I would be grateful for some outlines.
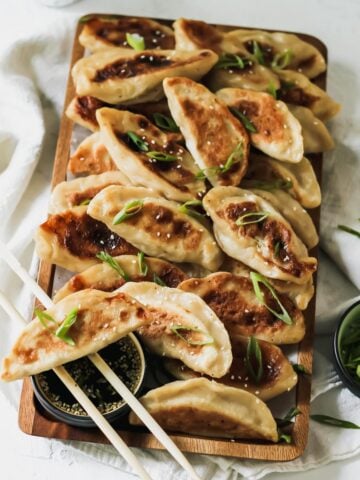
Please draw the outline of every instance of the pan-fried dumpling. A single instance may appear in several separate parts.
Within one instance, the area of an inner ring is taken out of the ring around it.
[[[303,209],[299,202],[286,192],[280,189],[276,189],[272,191],[268,191],[259,189],[251,189],[255,194],[263,198],[267,201],[272,204],[291,225],[295,232],[304,243],[310,249],[316,246],[319,242],[319,238],[314,224],[312,219],[305,209]]]
[[[113,256],[136,253],[137,249],[131,245],[125,240],[107,228],[105,224],[93,219],[86,213],[87,207],[85,206],[74,207],[55,215],[50,215],[47,221],[40,225],[35,236],[36,252],[41,259],[75,272],[80,272],[93,265],[100,262],[96,257],[97,254],[103,251]]]
[[[81,96],[90,95],[112,104],[129,104],[160,100],[164,95],[162,84],[163,79],[167,77],[182,75],[198,80],[207,73],[217,61],[218,57],[215,53],[209,50],[200,50],[193,52],[183,52],[172,50],[147,50],[139,52],[134,50],[119,48],[111,48],[81,59],[77,61],[72,70],[72,75],[76,90],[76,94]]]
[[[153,20],[145,18],[116,18],[96,16],[88,20],[84,26],[79,37],[79,41],[81,45],[93,52],[114,47],[132,48],[126,40],[126,35],[129,34],[143,37],[145,48],[156,49],[170,49],[174,48],[175,43],[173,30],[170,28]]]
[[[84,205],[88,204],[91,199],[100,191],[104,188],[110,185],[131,185],[130,181],[121,171],[112,171],[96,175],[92,175],[75,179],[73,180],[61,182],[53,190],[49,206],[49,213],[54,214],[75,206]]]
[[[238,185],[246,171],[249,152],[249,137],[241,122],[232,115],[224,104],[213,94],[203,86],[187,78],[174,78],[164,79],[164,88],[172,115],[179,126],[185,138],[188,149],[199,166],[212,185]]]
[[[79,145],[76,150],[69,159],[68,168],[71,173],[75,175],[79,175],[100,174],[105,172],[117,170],[117,167],[103,143],[99,132],[96,132],[85,138]]]
[[[229,41],[240,44],[247,49],[249,55],[256,56],[258,62],[272,68],[277,72],[281,69],[282,64],[286,63],[286,68],[300,72],[308,78],[314,78],[326,70],[326,62],[319,50],[309,43],[302,40],[296,35],[287,33],[273,32],[272,33],[258,30],[236,29],[226,34],[228,43]]]
[[[223,38],[223,32],[213,26],[202,21],[179,18],[173,24],[176,46],[176,50],[191,51],[205,48],[213,50],[217,53],[221,53],[222,50],[221,45]]]
[[[157,190],[170,199],[182,202],[193,200],[206,191],[204,181],[197,178],[199,171],[193,159],[184,146],[173,141],[173,137],[163,132],[143,116],[126,111],[119,111],[109,108],[104,108],[97,111],[96,115],[100,126],[102,138],[106,147],[110,153],[118,168],[125,174],[130,177],[133,183]],[[130,135],[135,136],[135,143]]]
[[[151,191],[137,187],[122,187],[110,186],[98,193],[88,206],[88,215],[106,224],[109,229],[126,239],[149,256],[153,256],[176,262],[186,262],[198,264],[213,271],[219,267],[222,261],[222,254],[212,235],[202,223],[181,211],[177,203],[158,197]],[[120,216],[124,218],[120,223],[114,224],[114,219]],[[130,208],[130,216],[126,213]]]
[[[279,300],[278,302],[271,290],[262,284],[258,284],[264,298],[262,303],[255,292],[255,288],[251,279],[226,272],[218,272],[203,278],[194,278],[186,280],[180,284],[177,288],[199,295],[224,324],[232,342],[240,336],[252,336],[276,344],[288,344],[297,343],[302,340],[305,334],[305,326],[303,314],[287,296],[274,291]],[[283,311],[280,306],[287,312],[286,319],[287,323],[280,318]]]
[[[336,103],[326,92],[312,82],[303,74],[289,70],[280,70],[277,72],[281,82],[281,88],[277,92],[278,98],[286,103],[303,106],[309,108],[317,118],[325,122],[337,114],[341,108],[340,104]]]
[[[243,390],[226,386],[203,378],[184,381],[178,381],[167,384],[150,391],[140,399],[146,409],[165,430],[182,432],[211,437],[242,438],[262,439],[274,442],[278,441],[278,436],[276,423],[268,407],[254,395]],[[131,411],[129,419],[131,425],[142,425],[142,421]]]
[[[312,277],[306,284],[298,284],[291,282],[267,278],[267,281],[275,288],[277,292],[287,295],[300,310],[305,310],[307,307],[314,294],[314,287]],[[220,269],[229,272],[235,275],[250,278],[251,269],[243,263],[229,257],[226,258]]]
[[[289,111],[285,103],[277,100],[271,95],[267,93],[257,92],[236,88],[227,88],[218,91],[216,94],[226,105],[232,109],[234,114],[245,116],[251,123],[254,131],[250,133],[251,142],[255,147],[274,158],[293,163],[299,163],[303,157],[304,150],[303,141],[300,123]]]
[[[261,363],[263,373],[257,377],[258,372],[261,371],[258,363],[255,363],[256,370],[248,367],[247,360],[247,349],[250,338],[240,336],[235,339],[231,339],[233,356],[233,362],[229,372],[223,377],[217,380],[220,383],[233,387],[242,389],[258,396],[261,400],[266,401],[292,389],[297,384],[297,375],[290,363],[279,347],[268,342],[258,340],[258,345],[260,349],[262,362]],[[164,368],[173,375],[177,380],[187,380],[193,378],[198,378],[202,375],[192,370],[180,361],[173,359],[165,358],[163,361]],[[248,361],[253,361],[251,354]]]
[[[37,317],[31,321],[24,329],[17,340],[10,354],[3,360],[2,380],[11,381],[39,373],[98,351],[125,336],[151,320],[151,315],[142,304],[123,292],[115,292],[109,293],[88,289],[69,296],[45,312],[53,319],[45,318],[42,323]],[[55,334],[57,330],[66,318],[71,315],[75,316],[76,312],[76,321],[71,327],[64,340]]]
[[[144,257],[143,260],[133,255],[122,255],[117,257],[113,257],[113,261],[119,265],[124,273],[123,277],[119,271],[115,269],[106,262],[91,267],[74,276],[61,288],[57,292],[54,298],[54,302],[57,302],[69,295],[75,292],[89,288],[105,291],[113,291],[121,287],[128,279],[133,282],[148,281],[160,281],[169,287],[174,288],[188,277],[180,268],[169,262],[153,257]],[[144,269],[139,269],[141,264]]]
[[[290,281],[301,284],[307,283],[316,269],[317,262],[315,258],[309,256],[305,246],[295,233],[290,225],[278,211],[268,202],[250,191],[232,187],[215,187],[208,192],[203,201],[203,206],[214,222],[214,233],[219,245],[226,254],[246,264],[266,277]],[[111,188],[123,188],[121,187],[107,187]]]
[[[321,191],[314,171],[310,161],[305,156],[298,164],[292,164],[279,161],[264,155],[251,154],[249,166],[246,176],[241,182],[241,186],[245,188],[258,188],[268,190],[272,190],[278,188],[286,190],[291,195],[305,208],[314,208],[320,205],[321,201]]]
[[[302,106],[287,104],[290,111],[297,119],[301,125],[304,144],[304,153],[316,153],[328,151],[335,147],[334,141],[324,123],[316,117],[310,109]]]
[[[205,302],[196,295],[173,288],[164,287],[150,282],[144,282],[138,283],[128,282],[119,289],[146,305],[152,316],[152,320],[148,327],[140,328],[138,333],[143,343],[154,353],[161,355],[179,359],[194,370],[216,378],[224,376],[228,371],[233,360],[229,336],[223,324]]]

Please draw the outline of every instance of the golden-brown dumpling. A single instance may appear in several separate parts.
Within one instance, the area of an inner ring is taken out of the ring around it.
[[[212,271],[216,270],[222,262],[222,254],[212,235],[204,225],[194,218],[179,209],[179,204],[157,196],[153,191],[138,187],[122,187],[110,186],[98,193],[90,203],[88,207],[88,215],[106,224],[109,229],[126,239],[146,254],[176,262],[187,262],[199,264]],[[128,208],[135,208],[135,213],[125,217],[121,223],[114,224],[115,216]]]
[[[223,324],[201,298],[196,295],[174,288],[169,288],[149,282],[136,283],[127,281],[120,289],[146,306],[151,313],[152,320],[147,327],[138,329],[138,333],[142,341],[153,353],[179,359],[192,369],[216,378],[221,377],[227,373],[233,360],[229,336]]]
[[[172,134],[168,134],[162,131],[143,116],[126,111],[119,111],[109,108],[104,108],[97,111],[96,115],[99,123],[102,139],[117,166],[123,173],[131,178],[132,183],[154,189],[170,199],[183,202],[197,198],[206,192],[204,181],[197,178],[199,170],[189,152],[180,144],[174,142]],[[140,147],[128,135],[135,135],[141,143]],[[154,157],[159,156],[159,161]],[[163,155],[165,160],[160,160]]]
[[[246,171],[249,152],[249,137],[241,122],[232,115],[224,103],[202,85],[184,77],[177,77],[164,79],[164,89],[172,115],[183,134],[188,148],[194,159],[212,185],[238,185]]]
[[[236,114],[245,116],[251,123],[254,131],[249,132],[251,143],[257,148],[272,157],[281,160],[293,163],[299,163],[303,157],[304,148],[300,122],[291,114],[287,106],[282,102],[277,100],[271,95],[267,93],[251,91],[237,88],[226,88],[218,91],[216,95]]]
[[[177,431],[210,437],[243,438],[261,439],[276,442],[278,438],[276,423],[268,407],[254,395],[243,390],[226,386],[203,378],[199,378],[183,381],[178,381],[167,384],[150,391],[140,399],[147,410],[166,431]],[[142,421],[132,412],[129,418],[131,425],[142,425]]]
[[[192,52],[183,52],[172,50],[152,50],[138,51],[121,48],[110,48],[81,59],[77,61],[72,70],[72,75],[77,95],[83,96],[90,95],[111,104],[132,104],[160,100],[164,95],[162,84],[163,78],[182,75],[198,80],[207,73],[216,62],[218,58],[216,54],[209,50],[200,50]]]
[[[295,233],[290,225],[280,213],[268,202],[250,191],[232,187],[215,187],[209,191],[203,200],[203,206],[214,222],[214,233],[218,243],[226,254],[246,264],[266,277],[290,281],[301,284],[307,283],[316,269],[317,263],[316,259],[309,256],[305,246]]]
[[[172,29],[156,21],[146,18],[131,18],[127,17],[119,18],[107,16],[106,18],[99,16],[95,16],[87,20],[79,36],[79,41],[81,45],[93,52],[114,47],[132,48],[126,40],[126,34],[141,36],[144,40],[145,48],[152,49],[173,49],[175,44],[174,33]]]

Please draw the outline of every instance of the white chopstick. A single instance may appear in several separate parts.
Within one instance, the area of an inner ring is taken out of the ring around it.
[[[131,408],[151,432],[179,464],[189,475],[194,480],[201,480],[190,463],[174,442],[137,399],[120,379],[103,360],[99,354],[96,353],[88,356],[90,360],[96,366],[106,379],[128,404]],[[4,243],[0,241],[0,255],[10,267],[29,288],[47,309],[52,307],[54,304],[51,299],[41,288],[23,267],[20,263]]]
[[[129,464],[141,479],[146,480],[151,480],[151,478],[144,469],[134,454],[113,428],[98,410],[95,406],[82,390],[71,377],[64,367],[60,366],[53,369],[53,371],[63,383],[91,418],[112,444],[119,453]],[[12,304],[0,290],[0,304],[10,317],[17,321],[22,326],[26,325],[26,321]]]

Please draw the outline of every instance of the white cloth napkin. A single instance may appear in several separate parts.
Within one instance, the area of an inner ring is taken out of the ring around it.
[[[37,263],[33,260],[33,246],[31,239],[35,228],[46,215],[50,179],[60,111],[61,112],[74,25],[74,20],[58,22],[43,27],[43,31],[15,43],[1,55],[0,64],[0,239],[6,239],[14,252],[26,267],[35,272]],[[335,229],[337,223],[346,223],[357,227],[360,176],[359,103],[350,111],[333,121],[332,130],[338,145],[335,152],[327,156],[324,170],[322,220],[322,247],[327,253],[321,254],[317,311],[321,313],[331,310],[341,302],[357,295],[360,284],[360,240]],[[202,478],[232,480],[241,476],[251,479],[259,479],[272,472],[285,472],[305,470],[360,453],[360,436],[358,431],[342,430],[311,423],[308,447],[302,458],[288,463],[257,462],[202,455],[189,455]],[[343,388],[332,366],[330,345],[333,325],[328,325],[323,315],[320,336],[316,338],[315,349],[312,411],[347,419],[360,425],[360,400]],[[80,452],[127,472],[128,467],[110,446],[106,447],[76,442],[65,442],[35,439],[40,449],[29,450],[27,454],[53,458],[57,452],[66,452],[75,456]],[[137,450],[137,454],[153,478],[187,479],[186,475],[165,452]],[[5,266],[0,264],[0,287],[25,315],[29,316],[32,304],[31,295]],[[347,101],[355,91],[349,70],[330,69],[330,85],[338,101]],[[19,401],[20,384],[0,385],[0,411],[9,410],[7,421],[16,421],[15,408]],[[8,352],[18,330],[0,310],[0,354]],[[28,441],[23,447],[29,449]]]

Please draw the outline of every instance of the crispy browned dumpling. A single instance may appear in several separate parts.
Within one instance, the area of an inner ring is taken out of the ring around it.
[[[70,156],[68,164],[68,170],[75,175],[82,175],[99,174],[111,171],[118,170],[108,151],[104,145],[100,136],[99,132],[95,132],[83,140],[79,145],[74,153]]]
[[[48,320],[46,328],[37,317],[27,325],[17,340],[10,354],[4,360],[1,378],[6,381],[11,381],[39,373],[98,351],[128,334],[151,320],[151,315],[143,305],[128,295],[122,292],[115,292],[109,293],[88,289],[69,296],[45,312],[53,318],[54,322]],[[55,335],[56,330],[75,308],[77,313],[75,323],[71,326],[68,335],[73,341],[75,345],[70,345]]]
[[[278,438],[276,423],[268,407],[258,398],[250,393],[240,389],[234,388],[203,378],[172,382],[150,391],[144,396],[140,400],[151,415],[168,431],[176,431],[213,437],[261,439],[276,442]],[[142,425],[140,419],[132,412],[129,418],[131,425]]]
[[[249,137],[241,122],[232,115],[224,103],[202,85],[184,77],[175,77],[164,79],[164,88],[172,115],[183,134],[188,148],[194,159],[212,185],[238,185],[245,173],[247,168],[249,151]]]
[[[252,374],[247,365],[246,361],[249,338],[240,336],[230,340],[232,342],[233,362],[228,374],[216,381],[229,386],[247,390],[249,392],[258,396],[261,400],[266,401],[292,389],[297,384],[297,375],[290,363],[279,347],[268,342],[258,340],[258,344],[260,348],[262,357],[262,365],[263,373],[258,381]],[[165,358],[163,362],[164,367],[178,380],[187,380],[193,378],[197,378],[201,375],[188,367],[178,360]],[[253,372],[257,375],[259,364],[255,363]]]
[[[72,271],[79,272],[101,261],[96,258],[97,254],[104,251],[113,256],[136,253],[137,249],[115,233],[108,229],[105,224],[92,218],[86,213],[87,206],[79,206],[54,215],[50,215],[47,221],[40,225],[35,235],[36,249],[38,256],[42,259]]]
[[[121,48],[112,48],[103,50],[88,57],[84,57],[77,61],[72,70],[72,75],[77,95],[83,96],[90,95],[112,104],[134,104],[157,101],[164,97],[162,82],[166,77],[184,75],[197,81],[208,72],[217,61],[218,56],[210,50],[201,50],[190,52],[171,50],[149,50],[139,51]]]
[[[112,258],[122,269],[132,282],[153,281],[159,278],[166,286],[174,288],[188,277],[179,267],[169,262],[153,257],[145,257],[143,261],[146,266],[146,274],[142,274],[139,268],[139,261],[137,256],[131,255],[123,255]],[[127,281],[114,269],[107,262],[93,266],[72,277],[56,294],[53,302],[57,302],[63,298],[77,291],[92,288],[103,291],[113,291],[121,287]]]
[[[303,140],[300,123],[291,113],[283,101],[276,100],[271,94],[253,91],[237,88],[225,88],[218,91],[216,94],[228,107],[232,108],[235,115],[237,113],[246,117],[253,125],[254,131],[250,133],[251,142],[255,147],[274,158],[288,162],[297,163],[303,158],[304,150]]]
[[[176,42],[176,49],[181,50],[190,51],[204,48],[213,50],[217,53],[221,53],[222,49],[221,45],[223,38],[223,33],[215,27],[205,22],[197,20],[191,20],[183,18],[179,18],[173,24]]]
[[[149,49],[173,49],[175,44],[174,34],[171,28],[153,20],[145,18],[119,18],[107,16],[97,16],[86,21],[79,38],[79,43],[93,52],[111,47],[116,47],[133,48],[126,42],[126,34],[135,34],[144,37],[145,47]]]
[[[293,324],[287,324],[278,318],[264,305],[260,302],[255,293],[252,281],[248,278],[237,276],[227,272],[218,272],[204,278],[190,279],[184,281],[177,287],[183,290],[197,294],[203,299],[223,322],[232,340],[245,336],[251,336],[276,344],[287,344],[298,343],[304,337],[305,331],[304,317],[301,312],[286,295],[278,294],[279,299],[291,318]],[[280,312],[279,306],[270,291],[262,285],[259,285],[264,296],[266,305],[276,312]]]
[[[119,111],[109,108],[103,108],[98,110],[96,115],[100,126],[102,139],[118,168],[131,179],[133,184],[151,188],[159,192],[167,198],[181,202],[185,202],[203,196],[206,190],[204,181],[197,178],[199,170],[190,154],[184,146],[174,141],[174,136],[162,131],[142,115],[135,114],[128,111]],[[128,135],[136,135],[143,143],[140,149]],[[157,160],[154,156],[159,155],[164,155],[173,160],[167,161]]]

